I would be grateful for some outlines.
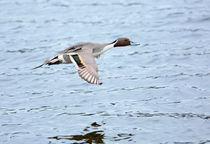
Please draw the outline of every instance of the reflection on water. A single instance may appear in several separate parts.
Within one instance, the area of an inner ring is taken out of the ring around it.
[[[102,126],[100,125],[95,122],[93,123],[89,126],[85,127],[82,133],[83,133],[85,134],[77,135],[66,135],[60,136],[62,135],[57,136],[49,137],[49,139],[63,140],[71,140],[76,141],[73,143],[82,144],[88,143],[91,144],[93,143],[100,144],[98,143],[102,144],[104,143],[103,138],[104,140],[104,131],[100,130],[96,130],[94,131],[88,132],[90,128],[96,128]]]
[[[102,144],[104,143],[103,140],[104,136],[103,131],[92,131],[94,132],[90,132],[82,135],[71,135],[59,136],[49,137],[49,139],[64,140],[71,140],[76,141],[75,143],[79,144],[83,144],[87,143],[91,144],[94,143],[98,144]]]
[[[84,134],[76,135],[61,135],[57,136],[49,137],[49,139],[53,139],[59,141],[60,143],[64,143],[67,142],[67,144],[69,139],[70,141],[70,143],[81,144],[87,144],[85,143],[94,144],[102,144],[104,143],[104,139],[105,137],[111,141],[116,142],[121,140],[125,140],[132,141],[131,137],[135,135],[134,134],[128,133],[120,133],[115,136],[111,137],[106,137],[106,135],[104,131],[102,130],[100,130],[101,125],[100,125],[95,122],[89,126],[85,127],[82,132]],[[54,143],[51,141],[49,141],[49,144]],[[105,124],[104,122],[103,125]]]

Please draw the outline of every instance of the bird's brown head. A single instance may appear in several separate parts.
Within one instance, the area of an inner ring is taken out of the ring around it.
[[[113,42],[114,44],[115,42],[114,47],[129,46],[129,45],[132,46],[140,45],[137,43],[135,43],[131,41],[127,38],[119,38]]]

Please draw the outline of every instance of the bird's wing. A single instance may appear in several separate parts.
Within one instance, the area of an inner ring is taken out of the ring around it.
[[[78,44],[65,49],[59,52],[58,54],[62,54],[67,53],[75,52],[82,49],[84,47],[90,44],[91,43],[80,43],[82,44]]]
[[[98,71],[98,69],[96,63],[92,54],[92,49],[91,49],[85,48],[87,49],[83,49],[74,53],[69,53],[70,58],[72,62],[73,62],[76,67],[78,71],[79,76],[83,79],[88,82],[88,83],[101,85],[102,83],[99,82]]]

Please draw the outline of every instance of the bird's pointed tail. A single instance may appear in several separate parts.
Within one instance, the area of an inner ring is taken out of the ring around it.
[[[48,59],[46,59],[44,63],[36,67],[32,68],[32,70],[42,67],[44,65],[49,64],[50,60]]]
[[[42,67],[44,65],[46,65],[44,63],[36,67],[32,68],[32,70]]]
[[[46,59],[44,63],[38,66],[33,68],[32,70],[35,69],[39,68],[45,65],[50,65],[59,64],[63,62],[59,60],[58,57],[59,56],[56,56],[50,59]]]

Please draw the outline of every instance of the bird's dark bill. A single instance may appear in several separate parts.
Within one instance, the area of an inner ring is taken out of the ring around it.
[[[140,43],[132,42],[131,40],[130,45],[131,46],[135,46],[140,45]]]

